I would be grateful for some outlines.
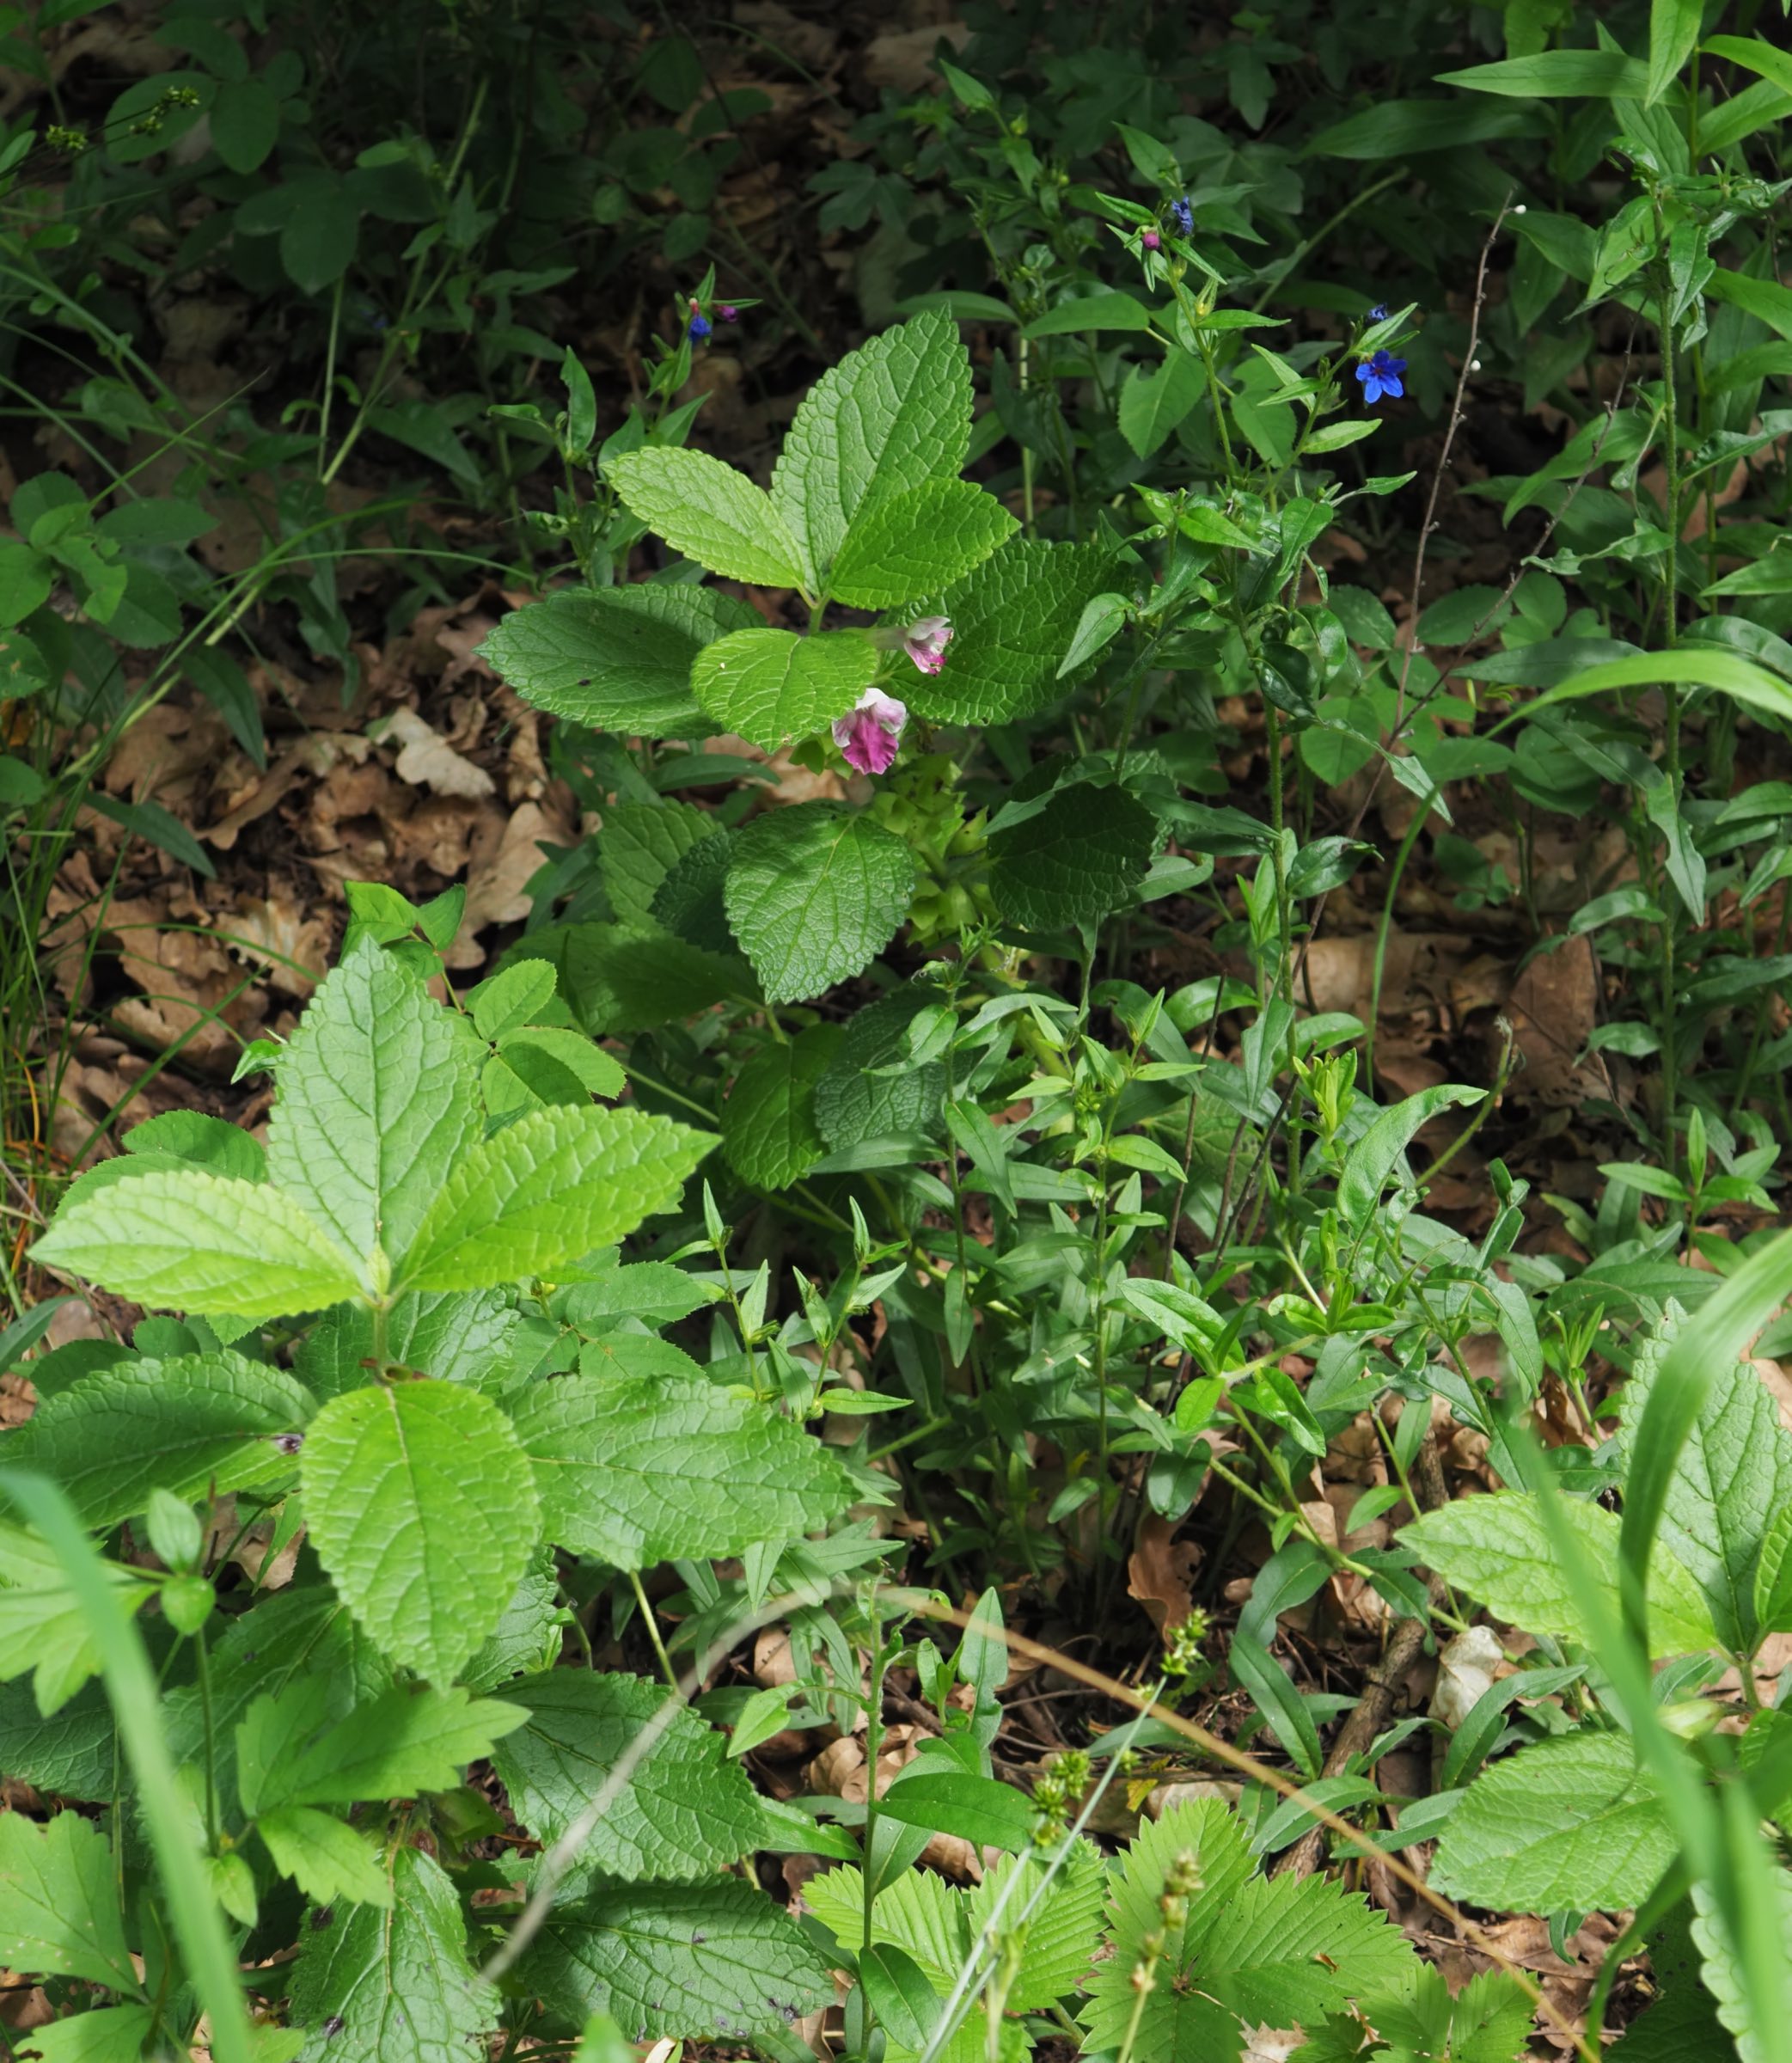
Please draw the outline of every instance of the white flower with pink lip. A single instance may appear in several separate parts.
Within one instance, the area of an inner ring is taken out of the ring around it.
[[[947,646],[954,633],[949,620],[943,616],[927,616],[916,621],[904,635],[902,647],[920,670],[928,676],[939,675],[944,665]]]
[[[874,687],[866,690],[851,712],[832,722],[832,737],[849,765],[861,773],[878,775],[887,772],[894,761],[908,713],[905,704]]]

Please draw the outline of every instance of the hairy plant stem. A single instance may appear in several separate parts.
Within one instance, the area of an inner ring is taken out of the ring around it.
[[[663,1676],[669,1687],[676,1691],[679,1688],[677,1676],[658,1629],[651,1604],[646,1594],[639,1570],[630,1570],[629,1580],[646,1631],[658,1662]]]
[[[1662,643],[1673,650],[1678,637],[1678,543],[1681,523],[1678,409],[1672,282],[1666,256],[1666,231],[1658,199],[1655,209],[1659,338],[1663,380],[1664,493],[1667,539],[1664,557],[1665,591]],[[1672,898],[1662,897],[1667,911],[1658,928],[1661,944],[1661,1153],[1667,1173],[1677,1178],[1679,1162],[1676,1117],[1679,1084],[1676,1002],[1678,915]],[[1682,784],[1680,697],[1677,685],[1663,683],[1665,773],[1673,810],[1680,811]]]

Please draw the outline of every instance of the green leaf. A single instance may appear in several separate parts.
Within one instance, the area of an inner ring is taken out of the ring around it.
[[[1699,1392],[1697,1414],[1669,1480],[1657,1539],[1686,1568],[1707,1601],[1719,1644],[1734,1655],[1751,1654],[1765,1628],[1756,1617],[1756,1589],[1764,1542],[1777,1515],[1792,1505],[1792,1436],[1783,1427],[1775,1399],[1750,1362],[1713,1363]],[[1670,1302],[1659,1331],[1642,1344],[1622,1395],[1623,1415],[1618,1442],[1627,1476],[1633,1459],[1638,1423],[1652,1393],[1668,1341],[1684,1320],[1679,1307]]]
[[[302,1482],[306,1521],[319,1557],[355,1616],[386,1654],[440,1685],[447,1685],[491,1633],[522,1574],[540,1530],[538,1507],[528,1466],[508,1420],[486,1397],[462,1387],[431,1380],[367,1387],[333,1399],[311,1424],[303,1449]]]
[[[769,587],[796,588],[804,585],[799,546],[778,505],[739,471],[706,454],[682,448],[652,447],[615,456],[604,465],[605,474],[629,511],[689,559],[725,577]]]
[[[507,1031],[536,1021],[555,996],[556,983],[552,965],[539,960],[520,960],[505,968],[470,990],[463,999],[480,1039],[494,1041]]]
[[[690,683],[698,700],[715,722],[772,753],[791,738],[807,738],[852,708],[876,675],[879,655],[862,634],[847,631],[806,634],[760,627],[736,632],[704,648],[694,660]]]
[[[643,929],[652,927],[651,907],[656,892],[679,860],[696,844],[726,834],[714,815],[687,804],[668,801],[642,804],[617,803],[606,806],[596,844],[599,869],[614,910],[621,921]]]
[[[1432,1870],[1433,1881],[1449,1895],[1477,1905],[1526,1912],[1612,1910],[1641,1905],[1674,1857],[1679,1846],[1652,1772],[1639,1765],[1633,1744],[1624,1735],[1586,1729],[1535,1744],[1491,1766],[1476,1779],[1446,1820]]]
[[[385,1354],[389,1363],[419,1374],[499,1393],[530,1370],[541,1356],[540,1340],[531,1341],[522,1317],[502,1292],[491,1290],[462,1295],[412,1295],[397,1298],[386,1315]],[[366,1385],[375,1346],[374,1313],[358,1304],[339,1307],[317,1320],[295,1351],[295,1368],[301,1380],[322,1401]]]
[[[1056,544],[1016,540],[943,593],[938,610],[950,618],[954,634],[939,674],[905,679],[905,701],[920,714],[940,722],[988,726],[1039,712],[1065,692],[1058,670],[1087,602],[1104,587],[1112,560],[1101,544]]]
[[[291,2017],[310,2031],[302,2063],[437,2063],[478,2055],[498,2022],[498,1996],[477,1981],[468,1964],[466,1929],[454,1884],[431,1856],[401,1844],[383,1858],[391,1892],[388,1910],[369,1903],[342,1911],[315,1910],[301,1930],[299,1955],[291,1980]]]
[[[937,479],[896,493],[878,495],[862,509],[841,543],[826,584],[831,597],[849,606],[869,609],[894,608],[932,593],[962,578],[1006,542],[1019,526],[995,497],[970,481]]]
[[[875,1895],[872,1911],[872,1941],[896,1946],[914,1961],[942,1997],[951,1987],[971,1944],[966,1925],[969,1899],[930,1872],[904,1871],[884,1883]],[[804,1889],[804,1904],[844,1948],[854,1951],[862,1938],[864,1882],[860,1870],[848,1866],[813,1879]],[[1092,1928],[1087,1945],[1092,1950],[1098,1937]]]
[[[932,1135],[942,1111],[946,1078],[944,1065],[934,1060],[918,1065],[910,1058],[907,1034],[918,1012],[943,1001],[940,992],[913,982],[859,1009],[845,1027],[844,1036],[813,1092],[816,1123],[828,1148],[840,1150],[865,1139],[905,1134]]]
[[[304,1895],[319,1906],[345,1904],[390,1907],[394,1889],[383,1867],[380,1852],[367,1837],[331,1815],[303,1805],[271,1809],[261,1815],[256,1824],[278,1870],[296,1881]]]
[[[867,816],[820,801],[768,811],[736,835],[724,896],[728,920],[754,967],[768,1002],[810,998],[859,973],[891,938],[906,915],[914,892],[914,865],[905,843]]]
[[[685,584],[648,584],[560,593],[511,613],[486,639],[479,652],[507,683],[534,706],[602,731],[657,738],[700,736],[709,727],[690,689],[690,672],[698,654],[708,643],[763,621],[749,604],[710,589]]]
[[[45,1825],[15,1809],[0,1815],[0,1965],[21,1974],[76,1976],[138,1997],[143,1991],[127,1950],[109,1844],[96,1826],[70,1809],[58,1813]]]
[[[1006,2002],[1010,2012],[1044,2012],[1060,2000],[1080,1991],[1095,1960],[1109,1885],[1108,1872],[1100,1851],[1090,1841],[1079,1839],[1027,1927],[1018,1969]],[[1014,1873],[1035,1879],[1043,1858],[1005,1858],[968,1896],[966,1912],[973,1937],[988,1924]],[[1024,1880],[1004,1912],[1009,1919],[1031,1901],[1032,1882]]]
[[[523,1722],[517,1707],[503,1700],[471,1699],[466,1691],[400,1684],[331,1723],[331,1685],[315,1676],[303,1678],[278,1697],[257,1698],[236,1729],[238,1784],[245,1811],[252,1816],[282,1805],[345,1805],[452,1789],[467,1764],[486,1758],[495,1742]]]
[[[961,1835],[979,1846],[993,1846],[1018,1855],[1030,1851],[1037,1814],[1028,1794],[994,1778],[960,1771],[933,1772],[913,1764],[921,1773],[904,1773],[901,1780],[891,1784],[883,1801],[880,1815],[897,1823]]]
[[[1536,1497],[1529,1492],[1501,1492],[1462,1499],[1403,1528],[1398,1537],[1427,1566],[1483,1601],[1496,1618],[1532,1632],[1580,1641],[1587,1639],[1587,1611],[1556,1554]],[[1708,1609],[1687,1570],[1665,1550],[1658,1550],[1649,1565],[1650,1630],[1655,1655],[1681,1654],[1710,1646],[1716,1641]],[[1615,1610],[1620,1521],[1617,1515],[1583,1501],[1563,1498],[1560,1510],[1610,1592],[1605,1604]]]
[[[579,923],[543,928],[519,942],[515,956],[550,959],[556,968],[560,994],[593,1036],[651,1029],[686,1018],[730,997],[758,1000],[750,968],[737,954],[707,951],[658,930],[639,931],[615,924]]]
[[[632,2041],[702,2036],[714,2042],[771,2029],[782,2035],[792,2023],[833,1999],[833,1985],[827,1967],[795,1921],[755,1886],[726,1882],[702,1886],[629,1886],[596,1889],[577,1905],[555,1907],[520,1968],[521,1977],[557,2011],[576,2022],[592,2011],[610,2013]]]
[[[58,1558],[37,1533],[0,1521],[0,1677],[10,1678],[31,1670],[38,1713],[46,1718],[56,1712],[101,1666],[88,1619]],[[116,1563],[102,1563],[106,1580],[113,1586],[124,1611],[134,1612],[151,1593]]]
[[[710,1558],[733,1554],[756,1542],[789,1539],[823,1525],[857,1494],[835,1458],[788,1418],[703,1380],[674,1377],[627,1382],[579,1374],[532,1387],[518,1399],[517,1432],[533,1464],[549,1536],[568,1548],[601,1557],[620,1569],[642,1569],[671,1558]]]
[[[211,143],[226,166],[233,172],[243,175],[257,170],[274,149],[281,123],[281,101],[262,79],[252,77],[221,84],[209,117]]]
[[[708,1879],[754,1851],[764,1834],[757,1796],[742,1766],[727,1759],[726,1741],[687,1707],[678,1706],[593,1827],[574,1866],[630,1883]],[[492,1760],[517,1819],[546,1846],[558,1841],[576,1821],[607,1778],[669,1701],[665,1688],[630,1674],[557,1669],[509,1687],[524,1723],[499,1745]]]
[[[149,2038],[162,2016],[148,2005],[125,2005],[80,2012],[28,2030],[23,2050],[41,2063],[140,2063]]]
[[[571,1616],[559,1601],[558,1572],[552,1545],[542,1541],[532,1552],[530,1562],[492,1633],[462,1672],[462,1683],[474,1691],[492,1690],[523,1674],[535,1674],[551,1668],[560,1653],[562,1630]]]
[[[816,1025],[790,1041],[765,1045],[748,1061],[734,1084],[723,1111],[720,1129],[724,1154],[742,1179],[761,1190],[775,1191],[794,1184],[826,1150],[815,1117],[815,1087],[829,1066],[841,1039],[839,1026]]]
[[[1125,626],[1129,612],[1129,604],[1124,596],[1110,591],[1095,595],[1086,606],[1057,672],[1061,679],[1074,674],[1107,646]]]
[[[55,566],[49,558],[18,539],[0,539],[0,626],[12,627],[28,616],[47,599],[55,583]]]
[[[1120,395],[1116,416],[1120,431],[1138,456],[1145,459],[1159,450],[1200,400],[1207,376],[1200,360],[1190,352],[1174,346],[1167,351],[1162,366],[1153,373],[1136,365],[1128,375]]]
[[[134,1126],[124,1134],[121,1142],[127,1155],[148,1153],[168,1155],[221,1176],[251,1181],[266,1180],[266,1158],[261,1145],[251,1134],[223,1121],[192,1110],[172,1110]]]
[[[868,2005],[890,2039],[902,2048],[918,2052],[924,2049],[942,2014],[941,1999],[919,1966],[898,1946],[874,1943],[859,1952],[858,1974]]]
[[[1422,1091],[1377,1115],[1349,1150],[1338,1184],[1337,1206],[1341,1217],[1354,1233],[1361,1234],[1380,1204],[1382,1192],[1401,1163],[1406,1149],[1422,1126],[1444,1110],[1483,1100],[1487,1092],[1462,1085],[1443,1084]]]
[[[285,1047],[266,1138],[269,1175],[358,1258],[381,1248],[392,1259],[403,1254],[447,1175],[480,1136],[476,1091],[480,1046],[466,1019],[433,1001],[416,974],[370,937],[363,937],[319,987]]]
[[[1651,0],[1648,77],[1645,106],[1654,106],[1675,80],[1698,43],[1703,9],[1703,0]]]
[[[1313,2026],[1354,1998],[1409,1993],[1418,1967],[1405,1937],[1361,1897],[1345,1894],[1322,1875],[1304,1879],[1255,1877],[1237,1816],[1216,1800],[1167,1812],[1155,1826],[1141,1826],[1113,1896],[1112,1954],[1095,1968],[1083,2014],[1091,2051],[1120,2049],[1137,1999],[1130,1978],[1147,1933],[1164,1933],[1164,1961],[1137,2026],[1137,2054],[1158,2063],[1231,2063],[1241,2055],[1246,2027]],[[1201,1886],[1180,1928],[1165,1928],[1160,1906],[1166,1871],[1184,1854],[1192,1859]]]
[[[1649,94],[1650,68],[1613,50],[1560,49],[1468,68],[1437,76],[1436,84],[1525,100],[1550,98],[1615,98],[1642,101]]]
[[[1759,39],[1718,34],[1707,39],[1703,46],[1707,53],[1740,64],[1788,95],[1792,95],[1792,55]]]
[[[359,210],[346,183],[333,173],[314,174],[292,184],[292,210],[279,234],[279,255],[288,276],[303,292],[315,294],[334,283],[346,272],[355,254],[358,239]]]
[[[268,1186],[198,1173],[151,1171],[70,1198],[30,1252],[40,1265],[87,1277],[148,1307],[259,1319],[317,1310],[362,1293],[356,1264],[295,1201]]]
[[[1027,325],[1024,334],[1031,340],[1066,334],[1118,331],[1142,332],[1151,328],[1150,310],[1128,294],[1108,290],[1066,301]]]
[[[1024,928],[1049,932],[1093,921],[1124,903],[1147,872],[1158,836],[1158,822],[1149,809],[1118,786],[1071,781],[1054,790],[1039,810],[990,836],[990,890],[1003,916]]]
[[[555,1267],[619,1240],[654,1213],[676,1204],[686,1179],[715,1142],[713,1136],[638,1109],[585,1108],[533,1111],[462,1156],[436,1196],[402,1264],[403,1287],[413,1289],[469,1289],[550,1273]]]
[[[65,1798],[90,1801],[111,1795],[117,1749],[116,1730],[109,1706],[97,1687],[70,1701],[49,1719],[42,1717],[27,1684],[16,1681],[0,1687],[0,1767],[16,1780]],[[41,1657],[27,1650],[30,1662]]]
[[[1532,719],[1546,705],[1626,688],[1645,688],[1666,683],[1716,689],[1750,707],[1783,719],[1792,717],[1792,685],[1742,656],[1715,648],[1691,646],[1597,665],[1563,681],[1528,702],[1511,721]]]
[[[1430,2063],[1431,2059],[1446,2059],[1448,2063],[1519,2063],[1529,2054],[1533,2012],[1531,1999],[1511,1975],[1495,1969],[1473,1977],[1454,1998],[1440,1971],[1428,1965],[1419,1970],[1412,1999],[1371,2001],[1370,2013],[1379,2037],[1389,2045],[1374,2052],[1374,2063]],[[1346,2054],[1356,2056],[1361,2028],[1353,2022]],[[1305,2063],[1305,2051],[1296,2054]]]
[[[301,1384],[280,1369],[224,1351],[164,1359],[137,1358],[89,1374],[67,1390],[43,1399],[7,1443],[9,1456],[59,1483],[87,1526],[104,1529],[144,1510],[151,1491],[159,1488],[185,1500],[223,1494],[290,1472],[291,1463],[272,1443],[273,1436],[299,1432],[315,1406]]]
[[[972,406],[970,364],[951,314],[933,309],[868,341],[823,374],[798,410],[774,472],[770,496],[790,532],[801,540],[804,567],[811,591],[817,593],[854,519],[867,501],[918,487],[929,480],[956,480],[969,451]]]

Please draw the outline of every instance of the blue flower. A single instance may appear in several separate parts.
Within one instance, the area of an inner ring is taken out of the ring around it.
[[[1385,348],[1375,352],[1372,358],[1357,364],[1355,375],[1363,385],[1363,399],[1372,405],[1385,395],[1396,398],[1404,397],[1404,386],[1399,376],[1406,369],[1407,360],[1393,358]]]
[[[1388,318],[1389,309],[1385,303],[1379,302],[1368,309],[1367,320],[1372,324],[1384,321]]]
[[[1170,213],[1178,232],[1184,237],[1192,236],[1194,226],[1194,216],[1191,202],[1186,195],[1171,204]]]
[[[691,315],[688,324],[688,335],[694,340],[700,340],[708,337],[712,333],[712,325],[709,320],[699,311]]]

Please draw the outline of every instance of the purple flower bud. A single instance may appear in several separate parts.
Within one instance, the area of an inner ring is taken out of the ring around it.
[[[719,306],[716,312],[720,321],[726,324],[731,324],[737,321],[738,315],[738,309],[734,304],[724,303]]]
[[[861,773],[879,774],[888,771],[894,760],[908,717],[907,705],[873,687],[866,690],[851,712],[832,723],[832,737],[849,765]]]
[[[903,648],[919,670],[928,676],[938,675],[944,666],[946,647],[953,634],[950,621],[942,615],[920,618],[911,625],[903,640]]]
[[[1142,234],[1141,238],[1141,247],[1147,250],[1158,250],[1161,246],[1161,237],[1156,230],[1147,230]]]

